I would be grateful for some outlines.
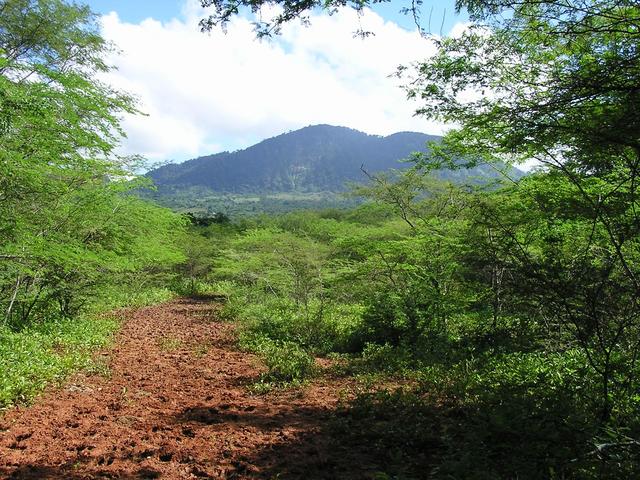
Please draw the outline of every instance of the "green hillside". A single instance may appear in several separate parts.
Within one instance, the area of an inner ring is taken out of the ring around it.
[[[344,192],[346,183],[366,181],[366,176],[361,169],[374,173],[394,168],[404,168],[409,164],[398,162],[416,152],[425,151],[427,142],[438,141],[440,137],[414,132],[400,132],[385,137],[370,135],[350,128],[325,125],[314,125],[268,139],[246,149],[233,152],[224,152],[191,160],[180,164],[170,164],[147,173],[158,187],[160,195],[175,194],[191,188],[209,190],[218,193],[234,193],[238,194],[257,193],[308,192]],[[465,178],[472,176],[491,177],[496,175],[494,171],[486,167],[480,167],[462,172],[441,172],[440,176],[448,179]]]

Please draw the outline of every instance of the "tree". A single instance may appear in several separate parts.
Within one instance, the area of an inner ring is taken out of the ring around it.
[[[478,2],[475,8],[476,17],[488,21],[456,38],[440,40],[438,55],[420,64],[408,90],[410,97],[420,97],[426,102],[419,112],[430,117],[459,122],[462,127],[450,133],[424,164],[431,168],[456,158],[468,158],[470,163],[536,159],[546,173],[534,182],[525,182],[520,194],[527,194],[530,207],[545,213],[544,235],[534,251],[521,248],[521,268],[528,270],[527,278],[536,283],[541,305],[545,305],[583,348],[591,366],[601,379],[601,417],[608,421],[614,405],[614,391],[628,395],[636,389],[635,363],[638,353],[637,333],[640,326],[640,272],[637,260],[640,249],[637,182],[640,162],[640,127],[637,116],[640,76],[637,28],[640,23],[640,3],[636,1],[602,1],[592,2],[559,0],[544,2]],[[497,14],[509,8],[511,15],[500,18]]]
[[[328,0],[324,1],[316,0],[200,0],[201,5],[206,8],[213,7],[214,13],[201,20],[200,25],[203,30],[210,30],[215,27],[225,28],[229,21],[243,9],[248,9],[254,13],[259,13],[263,7],[275,7],[279,8],[276,14],[268,19],[259,18],[254,24],[256,32],[259,37],[269,36],[279,33],[283,25],[297,19],[308,24],[308,15],[312,10],[322,9],[332,14],[337,12],[342,8],[352,8],[359,12],[371,5],[388,2],[390,0]],[[398,2],[401,12],[412,16],[417,26],[420,27],[420,20],[422,0],[414,1],[402,0]],[[456,0],[456,13],[473,1],[470,0]],[[376,32],[369,32],[359,29],[356,33],[364,37]]]
[[[109,282],[111,275],[144,268],[151,264],[178,261],[181,254],[172,243],[172,232],[181,229],[182,221],[170,212],[146,204],[125,193],[138,184],[132,180],[134,159],[117,156],[114,149],[123,133],[118,122],[121,113],[137,111],[131,97],[100,82],[99,73],[109,70],[103,59],[111,48],[99,34],[93,15],[87,7],[68,4],[61,0],[5,0],[0,3],[0,289],[1,321],[16,326],[54,314],[71,315],[83,302],[88,290]]]

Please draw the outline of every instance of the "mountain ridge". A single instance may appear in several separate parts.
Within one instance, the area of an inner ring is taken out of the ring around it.
[[[392,168],[401,169],[407,167],[399,162],[415,151],[426,151],[428,141],[439,141],[441,137],[418,132],[404,131],[384,136],[367,134],[351,128],[321,124],[306,127],[269,138],[247,148],[231,152],[227,151],[200,157],[178,164],[169,164],[146,173],[157,186],[160,194],[193,187],[204,188],[215,192],[236,193],[316,192],[325,191],[337,192],[344,191],[347,183],[366,181],[363,169],[372,174]],[[467,172],[465,176],[477,175],[495,178],[495,172],[480,167]],[[450,172],[453,177],[460,177],[459,172]],[[440,176],[448,177],[444,171]]]

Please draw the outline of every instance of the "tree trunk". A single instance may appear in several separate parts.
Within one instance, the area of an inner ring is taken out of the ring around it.
[[[16,281],[16,284],[8,307],[5,316],[5,324],[8,323],[9,319],[10,319],[13,307],[19,290],[21,282],[21,277],[19,274]]]

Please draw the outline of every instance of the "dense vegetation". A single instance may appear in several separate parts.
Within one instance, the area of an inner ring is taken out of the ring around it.
[[[392,220],[355,220],[360,213],[334,218],[287,216],[249,231],[232,246],[247,258],[243,270],[251,276],[233,270],[244,258],[240,254],[217,271],[233,281],[231,291],[243,299],[237,303],[247,322],[243,343],[268,357],[302,359],[290,352],[351,352],[358,356],[349,369],[375,367],[412,380],[406,389],[362,397],[347,412],[345,433],[358,435],[358,424],[368,420],[384,424],[375,437],[388,457],[391,476],[425,476],[416,463],[433,467],[430,474],[445,478],[636,478],[639,474],[640,220],[637,188],[640,148],[638,114],[640,4],[634,0],[460,1],[476,24],[456,38],[434,39],[439,54],[398,73],[406,79],[408,95],[424,102],[418,114],[459,124],[397,183],[384,178],[376,180],[368,193],[405,221],[404,230]],[[445,166],[455,168],[461,158],[467,166],[537,159],[540,171],[506,187],[470,192],[427,184],[427,173]],[[217,10],[201,26],[224,25],[243,6],[279,5],[278,14],[255,25],[260,36],[277,33],[281,25],[319,6],[330,9],[346,5],[361,9],[371,2],[201,1]],[[275,377],[295,380],[289,369],[274,361]],[[438,449],[437,461],[423,453]],[[420,1],[407,6],[419,14]]]
[[[556,269],[559,262],[573,262],[590,241],[590,224],[570,215],[559,223],[550,223],[540,204],[540,190],[549,187],[549,174],[541,172],[521,180],[517,185],[474,191],[438,182],[412,172],[398,183],[383,183],[360,192],[376,200],[351,211],[335,210],[296,213],[200,227],[200,237],[193,237],[190,289],[194,292],[214,291],[229,296],[224,313],[242,324],[239,345],[262,356],[269,370],[253,387],[255,393],[301,383],[318,372],[312,357],[323,356],[334,360],[334,374],[358,376],[364,386],[378,385],[347,405],[335,428],[339,435],[361,436],[362,443],[374,440],[390,475],[421,479],[427,471],[440,478],[631,478],[639,473],[637,441],[640,430],[637,353],[638,328],[622,317],[629,305],[595,295],[594,288],[605,290],[600,295],[624,295],[618,284],[594,285],[602,279],[581,272],[580,282],[570,281]],[[552,187],[558,203],[573,203],[575,195],[561,178]],[[583,319],[597,310],[608,309],[607,318],[594,319],[590,327]]]
[[[370,135],[349,128],[326,125],[314,125],[268,139],[246,149],[202,157],[179,164],[170,164],[151,171],[148,175],[159,188],[160,193],[196,186],[216,192],[235,193],[259,193],[345,191],[345,182],[362,181],[365,177],[360,167],[372,172],[400,167],[398,160],[406,157],[413,152],[423,150],[427,141],[440,138],[413,132],[399,133],[385,137]]]
[[[146,173],[158,188],[150,196],[158,201],[173,206],[180,199],[188,198],[192,202],[198,202],[202,197],[219,198],[225,194],[234,196],[243,195],[247,198],[258,196],[291,195],[298,197],[300,202],[317,202],[316,198],[321,195],[326,203],[336,200],[336,193],[345,191],[350,183],[367,181],[367,175],[389,170],[408,168],[409,163],[399,161],[410,157],[413,152],[425,152],[428,142],[439,141],[440,137],[413,132],[402,132],[384,137],[366,134],[349,128],[326,125],[314,125],[268,139],[246,149],[233,152],[225,152],[202,157],[179,164],[169,164]],[[451,170],[446,168],[438,171],[438,176],[448,180],[486,179],[500,176],[499,172],[487,165],[478,165],[470,168]],[[510,168],[510,173],[516,177],[523,175],[519,170]],[[271,204],[264,199],[259,202],[269,209]]]
[[[270,193],[240,194],[214,192],[205,188],[193,187],[189,188],[179,188],[172,192],[147,190],[141,196],[178,212],[191,213],[201,217],[206,217],[218,214],[222,214],[233,217],[253,216],[263,214],[279,214],[302,210],[316,210],[330,208],[346,209],[356,207],[362,201],[346,193],[324,192],[292,192]]]
[[[117,116],[135,109],[131,98],[101,83],[98,75],[109,68],[103,60],[110,47],[98,34],[89,8],[66,4],[58,0],[8,0],[0,4],[0,408],[18,399],[28,399],[45,381],[58,378],[88,358],[88,350],[104,342],[117,323],[103,319],[91,320],[88,315],[109,307],[166,297],[160,276],[184,257],[174,241],[183,233],[184,220],[172,212],[126,194],[139,183],[133,180],[134,159],[118,157],[114,151],[121,133]]]
[[[367,182],[369,175],[391,170],[409,169],[411,163],[405,160],[413,154],[426,151],[428,141],[439,141],[440,137],[411,132],[404,132],[384,137],[369,135],[349,128],[317,125],[280,135],[243,150],[202,157],[179,164],[170,164],[150,171],[146,175],[154,181],[155,188],[140,190],[140,195],[177,211],[194,213],[204,216],[221,213],[235,217],[264,213],[273,214],[285,213],[303,209],[352,208],[360,203],[360,199],[348,194],[349,184]],[[472,181],[485,182],[500,178],[504,172],[514,178],[520,178],[523,173],[519,169],[497,164],[497,166],[479,165],[468,168],[438,169],[436,173],[439,178],[463,183]]]

